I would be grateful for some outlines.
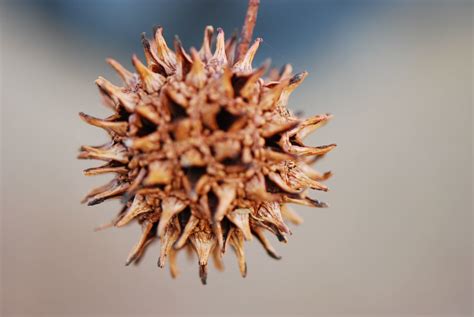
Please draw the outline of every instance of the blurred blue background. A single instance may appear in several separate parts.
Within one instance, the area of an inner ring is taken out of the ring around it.
[[[178,34],[186,47],[200,47],[204,28],[207,24],[223,28],[228,36],[241,27],[247,4],[245,0],[183,0],[179,1],[163,0],[156,1],[148,0],[141,1],[123,0],[69,0],[33,1],[24,0],[7,2],[19,11],[32,12],[41,18],[43,22],[56,30],[65,43],[72,40],[82,42],[87,50],[98,50],[107,56],[111,55],[124,62],[129,62],[131,52],[142,52],[139,35],[144,31],[150,36],[153,25],[162,25],[165,29],[165,36],[170,42]],[[378,12],[399,6],[393,2],[321,1],[302,0],[293,5],[291,0],[273,0],[262,3],[254,36],[262,37],[264,41],[254,63],[259,64],[269,57],[276,68],[291,61],[296,71],[306,70],[312,73],[317,67],[318,71],[330,70],[331,65],[326,62],[333,49],[334,43],[343,34],[348,35],[353,26],[377,16]],[[314,63],[299,64],[299,59],[308,58],[308,51]]]
[[[200,47],[203,30],[206,25],[221,27],[230,35],[233,31],[240,29],[246,9],[246,0],[183,0],[179,1],[163,0],[154,1],[150,0],[141,1],[125,0],[103,0],[99,1],[85,0],[28,1],[13,1],[9,3],[20,10],[33,11],[53,27],[73,37],[77,37],[91,45],[104,46],[116,55],[128,57],[129,52],[141,50],[138,35],[142,32],[151,33],[151,27],[158,24],[163,26],[169,39],[178,33],[185,46]],[[346,32],[352,25],[376,15],[379,10],[388,10],[396,4],[389,2],[323,1],[298,1],[294,4],[289,0],[263,1],[254,35],[263,37],[267,46],[264,45],[259,56],[261,62],[266,56],[271,56],[276,65],[287,63],[286,56],[291,56],[300,59],[307,56],[307,50],[319,52],[315,57],[317,58],[330,52],[333,39],[337,38],[341,32]]]

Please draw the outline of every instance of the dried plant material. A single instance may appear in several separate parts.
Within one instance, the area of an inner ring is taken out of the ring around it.
[[[176,38],[173,51],[168,45],[161,27],[155,28],[152,41],[142,37],[145,55],[145,63],[134,55],[132,61],[135,71],[129,71],[112,58],[107,61],[123,81],[123,87],[119,87],[100,77],[96,82],[104,102],[114,113],[104,120],[80,113],[80,118],[90,125],[104,129],[112,140],[101,146],[82,146],[79,158],[106,161],[104,165],[84,170],[84,175],[115,174],[112,181],[91,191],[83,201],[92,206],[112,198],[120,198],[124,207],[113,221],[98,228],[121,227],[135,221],[142,225],[142,235],[127,257],[126,264],[137,263],[153,240],[158,238],[161,244],[158,262],[158,267],[164,267],[168,259],[171,276],[176,277],[179,273],[176,262],[176,254],[182,250],[194,252],[198,259],[200,279],[204,285],[207,280],[209,256],[217,269],[223,269],[222,256],[229,246],[234,250],[241,276],[248,274],[243,244],[255,236],[272,258],[280,258],[265,235],[265,231],[272,233],[282,242],[286,242],[291,233],[283,219],[299,225],[303,219],[285,205],[290,203],[316,207],[328,206],[308,196],[308,190],[328,191],[327,187],[321,183],[331,176],[331,172],[321,173],[309,166],[334,148],[334,144],[316,147],[305,146],[303,140],[307,135],[328,122],[332,115],[325,114],[303,119],[297,117],[287,108],[289,96],[302,82],[308,73],[292,74],[292,67],[287,65],[279,71],[272,70],[264,77],[269,65],[254,68],[252,62],[262,40],[258,38],[248,47],[257,11],[251,11],[247,17],[240,46],[233,37],[226,41],[223,29],[205,28],[202,48],[186,51],[180,41]],[[249,10],[256,10],[259,1],[251,0]],[[215,33],[215,50],[210,48]]]

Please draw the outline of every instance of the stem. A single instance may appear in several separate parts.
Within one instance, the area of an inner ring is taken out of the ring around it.
[[[253,30],[255,26],[260,2],[260,0],[249,0],[248,5],[246,16],[244,22],[241,33],[241,38],[238,46],[237,55],[237,60],[247,52],[253,34]]]

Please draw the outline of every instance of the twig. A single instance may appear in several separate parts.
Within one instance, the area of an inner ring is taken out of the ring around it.
[[[237,59],[242,56],[247,52],[250,42],[252,38],[253,32],[254,27],[255,27],[260,0],[249,0],[248,5],[246,16],[244,22],[241,32],[241,37],[238,48],[237,53]]]

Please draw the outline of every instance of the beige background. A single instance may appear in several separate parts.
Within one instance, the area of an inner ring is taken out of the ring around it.
[[[79,204],[80,197],[91,187],[100,184],[106,178],[84,178],[80,171],[94,163],[74,160],[79,144],[98,144],[106,138],[99,130],[88,127],[79,120],[77,111],[103,116],[108,112],[101,106],[93,82],[99,73],[116,80],[102,59],[111,52],[90,48],[87,42],[71,39],[70,35],[49,25],[43,18],[12,9],[1,11],[1,110],[1,174],[1,267],[1,315],[6,316],[186,316],[331,315],[414,315],[471,316],[472,309],[472,6],[444,4],[403,6],[363,20],[334,41],[332,53],[323,60],[325,70],[312,72],[291,103],[308,114],[327,112],[335,113],[335,120],[311,138],[310,144],[338,143],[339,147],[320,165],[322,170],[332,169],[336,176],[329,182],[331,192],[316,196],[332,205],[328,210],[299,209],[306,222],[296,229],[287,246],[273,242],[283,257],[279,262],[269,258],[256,243],[248,243],[248,278],[240,278],[233,256],[226,255],[226,273],[211,270],[207,286],[201,286],[197,274],[197,267],[183,256],[179,258],[182,275],[176,280],[170,279],[168,271],[156,268],[158,245],[154,243],[139,267],[124,267],[125,258],[138,237],[138,226],[95,233],[92,228],[110,219],[118,208],[116,202],[89,208]],[[300,68],[317,69],[309,48],[303,61],[288,59]]]

